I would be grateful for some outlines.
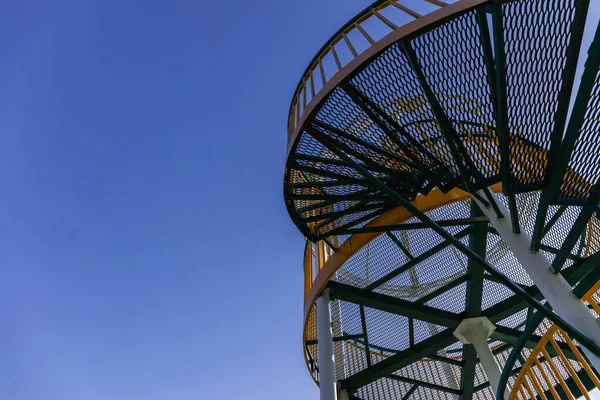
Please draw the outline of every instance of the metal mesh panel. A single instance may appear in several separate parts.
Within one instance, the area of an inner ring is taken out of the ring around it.
[[[480,173],[484,178],[497,177],[500,159],[491,96],[491,90],[481,42],[481,30],[476,17],[478,12],[474,11],[463,15],[414,39],[412,43],[426,79],[460,139],[476,168],[475,173]]]
[[[414,322],[414,339],[415,343],[419,343],[447,329],[446,327],[434,324],[430,322],[422,321],[415,318]]]
[[[593,188],[600,178],[600,170],[598,166],[600,154],[600,141],[597,139],[600,132],[600,115],[598,111],[600,108],[600,71],[598,71],[590,99],[588,103],[583,124],[579,131],[579,135],[569,162],[569,170],[566,174],[562,185],[561,192],[563,198],[575,198],[583,200],[587,200]]]
[[[362,327],[360,317],[359,305],[344,301],[340,301],[340,311],[342,323],[342,330],[344,334],[351,335],[362,334]],[[334,321],[331,322],[335,325],[338,321]]]
[[[372,192],[352,168],[344,166],[340,159],[324,148],[321,144],[311,137],[304,134],[299,141],[297,149],[297,156],[290,177],[290,182],[286,187],[288,191],[288,196],[293,196],[300,199],[291,201],[291,205],[302,219],[312,218],[306,222],[311,233],[316,234],[324,230],[330,230],[345,223],[344,215],[323,225],[323,221],[327,223],[326,216],[359,205],[366,207],[381,203],[381,201],[369,201],[367,196]],[[310,199],[302,200],[301,196],[331,196],[354,195],[361,193],[365,195],[365,200],[349,200],[342,198],[337,202]],[[294,187],[294,184],[305,184],[308,183],[318,183],[310,187]],[[341,186],[328,186],[333,183],[339,183]],[[320,219],[316,217],[324,216]]]
[[[515,329],[522,330],[524,329],[527,318],[527,309],[524,309],[519,312],[508,317],[498,322],[497,325],[503,326]]]
[[[363,157],[397,172],[410,172],[413,176],[419,172],[410,164],[407,156],[353,101],[345,92],[337,87],[315,116],[317,121],[324,122],[338,130],[324,128],[320,126],[317,128],[333,138],[347,145]]]
[[[461,313],[464,311],[466,299],[466,283],[462,283],[462,284],[445,292],[442,294],[425,303],[427,305],[436,308],[455,313]]]
[[[395,372],[395,375],[403,377],[410,377],[417,380],[439,386],[454,389],[459,387],[460,368],[454,365],[447,364],[436,360],[425,358],[421,360]],[[454,394],[423,387],[423,392],[428,394],[431,398],[455,398]]]
[[[504,35],[506,62],[508,121],[509,121],[511,170],[514,176],[517,191],[521,185],[541,183],[544,177],[547,159],[545,150],[549,149],[562,81],[562,74],[565,67],[567,49],[569,44],[571,24],[574,17],[576,0],[526,0],[506,2],[502,7],[504,18]]]
[[[491,263],[501,272],[506,276],[513,281],[523,285],[529,286],[533,285],[533,282],[525,270],[518,261],[506,243],[497,236],[493,235],[488,235],[488,251],[486,254],[486,260]]]
[[[415,74],[398,43],[392,45],[352,79],[351,83],[370,98],[373,102],[398,124],[402,127],[405,132],[420,143],[424,151],[415,150],[427,168],[440,178],[441,171],[440,164],[449,167],[455,178],[459,175],[459,169],[455,162],[438,126],[434,115]]]
[[[353,255],[335,275],[334,280],[341,283],[349,284],[356,287],[364,288],[383,276],[402,266],[407,260],[407,258],[397,245],[390,239],[388,235],[384,234],[376,238]]]
[[[456,251],[454,247],[449,247],[435,254],[407,271],[399,275],[375,290],[376,292],[409,300],[417,300],[450,282],[464,275],[467,270],[467,264],[466,257]]]
[[[406,231],[396,231],[381,235],[355,253],[336,273],[334,280],[338,282],[364,288],[378,279],[383,277],[404,266],[410,259],[400,248],[397,243],[401,244],[409,253],[412,257],[419,257],[444,241],[438,234],[426,229],[415,229]],[[459,275],[442,272],[441,261],[431,264],[429,257],[407,272],[407,277],[416,277],[417,281],[412,281],[403,277],[394,279],[382,286],[382,292],[402,298],[419,298],[446,283],[454,277]],[[468,202],[457,202],[425,213],[432,219],[439,220],[457,218],[465,218],[469,216],[469,209]],[[466,267],[466,257],[451,246],[444,251],[430,257],[443,256],[448,263],[459,264],[454,266],[448,271],[452,272],[459,268],[462,272]],[[455,235],[464,230],[465,226],[447,227],[449,232]],[[409,223],[419,222],[415,217],[404,222]],[[436,275],[440,275],[437,279],[432,279]],[[467,240],[465,235],[465,244]]]
[[[395,351],[403,350],[409,347],[409,331],[408,318],[378,310],[369,308],[365,308],[365,316],[368,335],[370,345],[377,346],[379,352],[386,352],[382,349],[387,349]]]
[[[581,210],[581,207],[575,206],[569,206],[556,223],[555,223],[542,240],[542,244],[550,246],[554,248],[560,249]],[[580,241],[579,239],[573,248],[574,253],[575,252],[579,251]],[[548,256],[551,260],[556,256],[553,254]]]
[[[374,400],[396,399],[401,400],[406,393],[410,390],[410,385],[405,383],[393,380],[389,378],[382,378],[360,389],[357,393],[358,396],[363,399]],[[373,361],[380,361],[375,356]]]
[[[483,285],[482,309],[485,310],[502,301],[512,296],[513,292],[511,291],[503,285],[492,281],[484,280]]]

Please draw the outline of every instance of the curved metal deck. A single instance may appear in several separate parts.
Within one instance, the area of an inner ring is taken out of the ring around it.
[[[337,381],[354,398],[367,399],[444,398],[495,398],[472,346],[460,344],[452,332],[463,318],[484,316],[497,325],[489,344],[499,365],[504,368],[511,398],[581,395],[598,381],[578,346],[595,349],[595,344],[543,305],[543,296],[508,246],[473,201],[472,197],[500,212],[493,193],[508,207],[513,231],[531,236],[531,251],[545,253],[555,273],[563,275],[580,293],[596,311],[598,298],[592,296],[600,271],[597,209],[600,198],[600,131],[600,31],[596,35],[588,55],[581,45],[589,4],[589,0],[465,0],[452,3],[424,0],[434,10],[424,15],[396,1],[377,1],[339,30],[315,56],[301,79],[290,107],[284,195],[290,217],[310,242],[305,251],[305,321],[303,343],[308,368],[318,382],[318,361],[315,301],[326,287],[330,293]],[[544,348],[558,329],[565,333],[560,344],[581,368],[555,375],[556,365],[543,359]],[[521,336],[536,309],[541,319],[526,341]],[[575,82],[576,68],[587,58],[580,85]],[[391,10],[414,20],[393,20]],[[367,44],[358,50],[357,37]],[[582,370],[589,378],[578,378]]]

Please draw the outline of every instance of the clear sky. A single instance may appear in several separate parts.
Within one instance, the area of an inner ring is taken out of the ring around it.
[[[317,399],[318,392],[305,367],[301,349],[303,240],[286,213],[282,197],[287,114],[292,93],[304,68],[319,47],[341,25],[370,1],[364,0],[244,1],[73,0],[45,1],[7,0],[0,2],[0,181],[3,190],[0,208],[0,400],[58,400]]]
[[[305,367],[301,348],[303,239],[288,217],[282,197],[288,105],[296,85],[312,55],[337,28],[369,2],[364,0],[246,1],[186,1],[80,0],[42,1],[8,0],[0,2],[0,181],[3,191],[0,201],[0,394],[2,400],[69,400],[302,399],[317,398],[318,391]]]

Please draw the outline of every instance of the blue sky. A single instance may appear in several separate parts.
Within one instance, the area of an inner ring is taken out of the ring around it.
[[[303,240],[286,213],[282,197],[287,115],[291,95],[304,68],[315,52],[336,29],[369,2],[364,0],[342,0],[197,2],[64,0],[52,2],[7,0],[0,3],[0,163],[3,194],[0,199],[0,398],[10,400],[77,400],[298,399],[318,398],[317,389],[305,368],[301,349]]]
[[[282,197],[287,111],[294,87],[315,50],[346,20],[365,5],[365,1],[246,2],[148,1],[6,1],[0,2],[0,163],[3,194],[0,198],[0,360],[0,398],[9,400],[264,399],[314,399],[318,392],[305,367],[301,348],[303,239],[287,215]]]

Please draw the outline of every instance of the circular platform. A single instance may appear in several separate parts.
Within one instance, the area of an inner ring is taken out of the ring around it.
[[[547,256],[554,272],[562,274],[573,287],[597,267],[593,257],[600,249],[599,224],[596,214],[599,201],[600,120],[600,35],[597,31],[589,52],[582,45],[589,4],[587,0],[465,0],[452,3],[423,0],[430,8],[426,14],[395,1],[377,1],[339,30],[322,48],[304,74],[295,93],[290,110],[284,195],[289,215],[309,241],[305,254],[305,356],[313,377],[318,381],[318,363],[315,300],[326,287],[330,293],[335,355],[338,380],[352,397],[364,399],[445,398],[476,396],[494,398],[487,378],[470,346],[460,344],[452,332],[464,318],[485,316],[497,326],[489,343],[499,365],[504,366],[532,316],[531,305],[495,275],[481,269],[473,259],[456,248],[467,247],[533,298],[544,301],[537,287],[498,232],[473,201],[492,206],[499,213],[494,197],[509,211],[513,232],[527,235],[531,251]],[[418,210],[458,241],[442,237],[417,214]],[[508,373],[510,387],[517,387],[518,372]],[[547,330],[540,320],[536,327],[539,341]],[[537,343],[527,342],[522,354],[529,355]],[[576,79],[577,69],[587,60],[581,79]],[[393,19],[399,11],[413,20]],[[564,379],[573,378],[564,366]],[[585,361],[574,370],[585,371]],[[590,291],[598,279],[585,287]]]

